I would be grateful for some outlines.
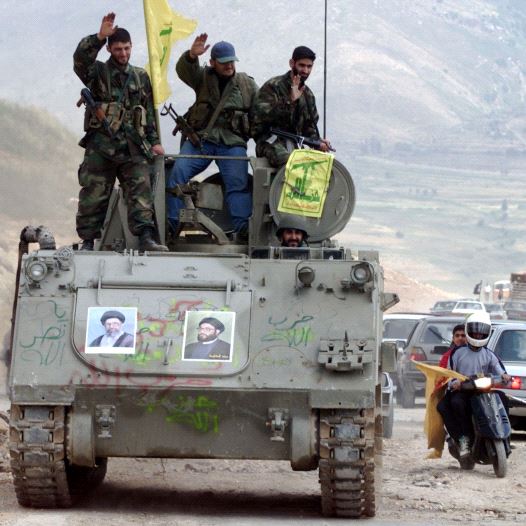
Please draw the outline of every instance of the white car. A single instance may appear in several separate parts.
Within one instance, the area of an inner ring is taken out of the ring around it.
[[[489,341],[487,347],[494,351],[496,355],[503,363],[507,371],[512,377],[511,383],[502,390],[508,395],[513,397],[510,402],[510,421],[513,428],[519,430],[526,430],[526,323],[516,322],[510,323],[502,322],[498,324],[495,324]],[[520,403],[518,400],[522,400],[524,404]]]
[[[475,312],[486,311],[483,303],[479,301],[473,300],[461,300],[456,303],[452,311],[451,315],[466,315],[471,314]]]

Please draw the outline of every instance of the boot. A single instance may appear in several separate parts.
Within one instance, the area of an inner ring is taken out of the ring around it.
[[[459,456],[460,458],[464,458],[470,455],[470,446],[468,437],[464,436],[461,436],[458,441],[459,449]]]
[[[154,233],[153,229],[149,228],[144,228],[141,232],[139,236],[139,251],[152,251],[167,252],[168,248],[165,246],[157,243],[154,239]]]
[[[93,251],[94,249],[94,240],[92,239],[86,239],[85,241],[84,239],[80,248],[81,251]]]

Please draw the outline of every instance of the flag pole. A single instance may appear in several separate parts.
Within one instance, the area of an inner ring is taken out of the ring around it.
[[[153,41],[154,36],[150,32],[148,23],[146,23],[147,17],[147,2],[150,0],[143,0],[143,8],[147,40],[148,56],[150,68],[151,77],[154,77],[153,68],[157,67],[152,54],[152,49],[154,48]],[[162,144],[161,135],[161,130],[160,126],[159,113],[157,107],[157,102],[155,99],[155,91],[153,88],[153,80],[154,79],[150,78],[150,82],[152,86],[152,96],[154,104],[154,114],[158,136]]]

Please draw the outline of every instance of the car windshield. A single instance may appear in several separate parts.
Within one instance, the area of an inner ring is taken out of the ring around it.
[[[494,304],[484,304],[487,312],[498,312],[502,310],[502,308],[500,305]]]
[[[482,310],[482,307],[480,303],[474,302],[459,302],[455,305],[455,309],[463,309],[478,310]]]
[[[442,301],[435,303],[435,304],[432,309],[434,311],[440,311],[451,310],[455,307],[455,302],[447,301]]]
[[[437,320],[429,320],[420,335],[420,343],[449,345],[451,342],[453,328],[459,323],[458,321],[450,322],[440,322]]]
[[[494,350],[495,354],[503,361],[516,362],[526,362],[526,330],[513,330],[509,329],[502,332]]]
[[[407,319],[389,319],[384,321],[383,339],[393,339],[408,340],[412,333],[419,320]]]

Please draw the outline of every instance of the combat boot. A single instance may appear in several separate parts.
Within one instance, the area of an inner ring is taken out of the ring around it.
[[[80,248],[81,251],[93,251],[94,249],[94,240],[92,239],[86,239],[85,241],[84,239]]]
[[[466,457],[470,455],[470,446],[468,437],[464,436],[461,436],[458,441],[459,449],[459,456],[461,459]]]
[[[166,246],[159,244],[154,240],[153,229],[149,228],[144,228],[141,232],[139,236],[139,251],[153,251],[166,252],[169,250]]]

